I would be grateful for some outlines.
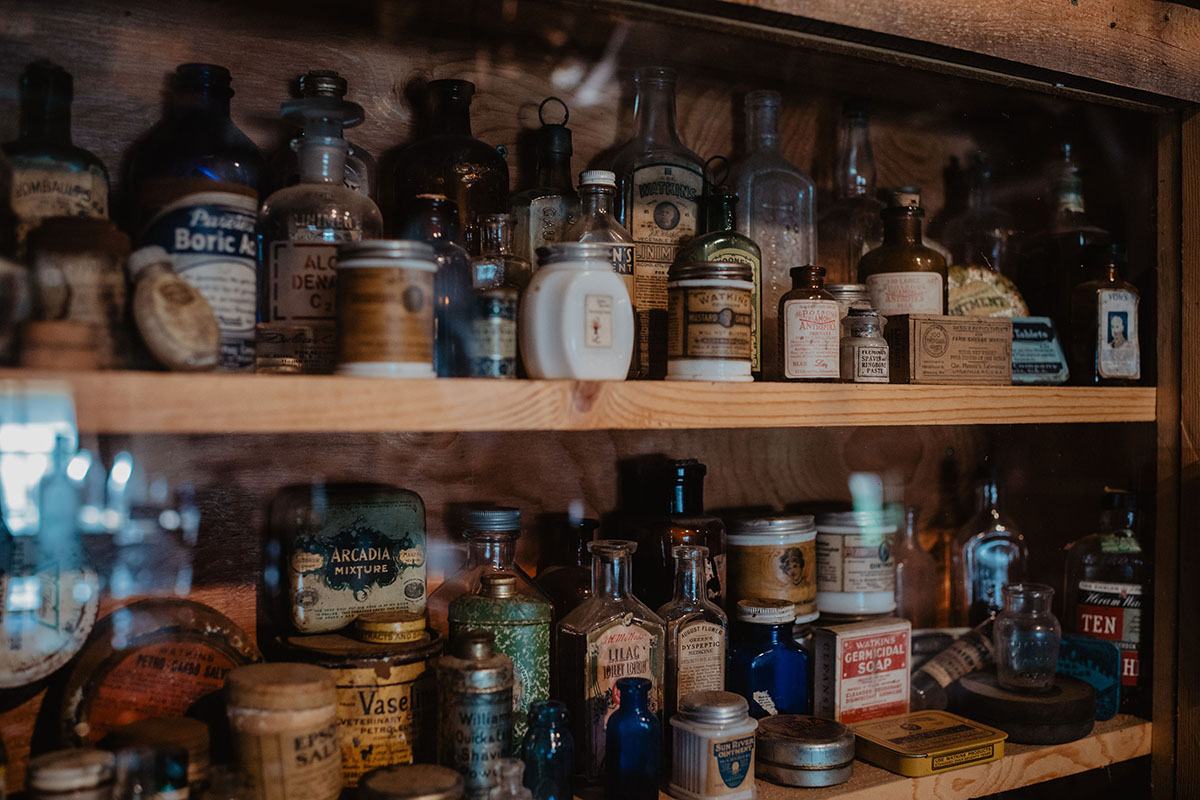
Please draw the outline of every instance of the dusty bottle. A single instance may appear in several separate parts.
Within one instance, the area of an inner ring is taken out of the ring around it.
[[[930,628],[936,626],[937,606],[937,568],[931,555],[922,548],[917,536],[919,508],[909,505],[905,510],[904,525],[893,552],[896,568],[896,615],[909,620],[914,630]]]
[[[438,692],[437,760],[439,764],[459,771],[464,777],[465,797],[471,800],[482,800],[487,797],[490,785],[497,776],[496,762],[512,752],[512,715],[513,665],[511,659],[495,652],[493,633],[472,631],[463,634],[451,642],[448,653],[437,662]]]
[[[672,550],[676,565],[674,598],[656,612],[666,625],[667,646],[663,717],[668,719],[674,715],[682,697],[696,691],[721,691],[724,687],[728,619],[725,613],[707,598],[705,566],[708,554],[707,548],[702,546],[676,546]]]
[[[778,340],[779,374],[782,379],[792,381],[836,381],[840,375],[840,315],[837,301],[823,287],[824,267],[803,266],[790,268],[792,288],[778,300]]]
[[[1118,246],[1096,246],[1083,249],[1083,258],[1093,277],[1073,288],[1070,298],[1070,374],[1073,383],[1088,385],[1135,385],[1140,379],[1139,307],[1140,294],[1134,286],[1120,277],[1119,270],[1125,263],[1124,251]]]
[[[508,214],[490,214],[484,216],[481,225],[481,254],[472,260],[473,292],[471,334],[468,339],[469,376],[474,377],[516,378],[518,365],[518,321],[520,292],[528,285],[531,274],[529,262],[514,253],[513,242],[514,233],[513,216]]]
[[[838,148],[834,179],[835,198],[832,204],[820,212],[818,224],[818,257],[827,270],[829,283],[850,284],[858,283],[858,264],[863,255],[880,244],[883,234],[880,212],[884,207],[876,197],[876,167],[870,142],[868,113],[860,101],[848,101],[843,105],[838,134]]]
[[[868,286],[873,307],[884,317],[906,314],[944,314],[946,309],[947,283],[947,265],[942,255],[922,242],[922,219],[925,213],[921,205],[921,191],[915,187],[904,187],[892,193],[888,207],[881,212],[884,228],[883,243],[862,257],[858,266],[858,279]]]
[[[945,709],[949,701],[946,689],[964,675],[977,670],[988,669],[994,662],[993,626],[995,618],[991,616],[958,638],[945,649],[924,663],[912,674],[910,690],[910,706],[913,711],[928,709]]]
[[[543,124],[536,134],[536,172],[535,185],[514,195],[510,201],[515,227],[513,250],[516,256],[532,263],[539,248],[562,241],[570,241],[564,233],[579,217],[580,201],[572,185],[571,173],[572,137],[570,129],[566,127],[570,112],[564,102],[556,97],[547,97],[539,107],[539,121]],[[547,123],[544,115],[547,104],[556,103],[562,106],[563,118],[561,123]]]

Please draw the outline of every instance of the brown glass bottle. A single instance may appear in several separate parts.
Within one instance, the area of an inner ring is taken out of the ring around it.
[[[709,552],[706,562],[708,599],[723,606],[725,597],[725,577],[724,524],[719,518],[704,513],[703,482],[707,470],[705,465],[694,459],[669,461],[658,479],[664,503],[662,516],[652,516],[635,525],[639,546],[634,558],[634,593],[652,607],[660,607],[672,599],[674,572],[673,547],[680,545],[697,545],[707,547]]]
[[[883,244],[863,256],[858,265],[859,280],[867,285],[874,308],[886,318],[904,314],[944,314],[946,309],[947,269],[945,259],[936,251],[924,245],[922,239],[922,222],[925,212],[921,206],[920,189],[915,187],[903,187],[892,193],[888,206],[881,212],[884,228]]]
[[[1133,285],[1121,279],[1118,268],[1126,263],[1123,250],[1117,246],[1096,246],[1085,248],[1083,259],[1093,278],[1074,287],[1070,302],[1070,370],[1072,383],[1087,385],[1136,385],[1140,379],[1140,349],[1138,331],[1139,292]]]
[[[840,376],[840,311],[837,301],[824,287],[825,268],[816,266],[791,267],[792,289],[780,298],[778,309],[778,336],[779,374],[785,381],[837,381]]]
[[[558,546],[558,552],[552,553],[548,562],[539,568],[535,582],[553,602],[555,624],[591,596],[591,575],[592,557],[588,550],[588,544],[593,541],[600,521],[591,518],[575,519],[561,517],[547,525],[552,539]]]

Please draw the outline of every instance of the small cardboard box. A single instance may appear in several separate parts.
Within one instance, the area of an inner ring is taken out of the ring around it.
[[[856,754],[859,759],[907,777],[918,777],[996,760],[1003,758],[1006,733],[945,711],[927,710],[852,726],[856,736]]]
[[[1006,318],[964,316],[898,315],[887,319],[885,334],[890,350],[891,383],[966,385],[1007,385],[1012,383],[1012,321]]]
[[[895,617],[816,628],[813,634],[814,662],[814,715],[848,724],[909,712],[911,648],[911,625],[909,621]]]

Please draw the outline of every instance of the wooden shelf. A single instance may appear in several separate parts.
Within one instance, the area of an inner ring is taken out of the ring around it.
[[[46,373],[0,369],[0,380],[58,380],[74,395],[79,431],[94,433],[167,433],[194,434],[317,432],[717,429],[846,426],[1146,422],[1155,420],[1155,388],[999,387],[755,383],[743,384],[644,382],[506,381],[461,379],[385,380],[316,376],[195,375],[141,372]]]

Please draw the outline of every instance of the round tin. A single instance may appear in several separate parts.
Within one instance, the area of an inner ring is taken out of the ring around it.
[[[358,800],[458,800],[464,793],[464,782],[461,774],[449,768],[430,764],[399,764],[378,768],[363,776],[358,785]]]
[[[745,698],[735,693],[722,691],[700,691],[691,693],[680,699],[677,714],[670,719],[672,742],[672,773],[670,785],[671,794],[683,800],[708,800],[712,798],[727,798],[731,800],[748,800],[756,795],[754,786],[755,734],[758,723],[749,717],[749,707]]]
[[[728,596],[733,602],[752,597],[778,598],[791,601],[795,607],[796,621],[800,623],[813,621],[818,615],[816,596],[816,530],[813,515],[780,515],[776,516],[731,518],[727,521],[726,552],[727,558]]]
[[[757,735],[757,751],[756,773],[757,777],[787,786],[804,787],[832,786],[848,781],[852,775],[855,752],[855,736],[847,726],[838,722],[807,715],[780,715],[760,719]]]
[[[354,622],[354,637],[362,642],[381,644],[400,644],[429,641],[431,634],[426,628],[426,621],[424,613],[400,611],[367,612],[357,617]]]
[[[672,264],[668,276],[668,373],[667,380],[697,380],[752,381],[754,292],[753,269],[749,264],[717,262]]]
[[[50,752],[31,759],[28,765],[27,784],[31,800],[107,800],[111,797],[115,772],[115,756],[111,752],[88,748],[77,748]]]

